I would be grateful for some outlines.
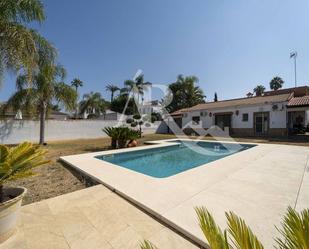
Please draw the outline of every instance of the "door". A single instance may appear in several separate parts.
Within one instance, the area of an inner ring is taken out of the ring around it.
[[[228,127],[231,128],[231,116],[230,114],[218,115],[219,114],[215,115],[215,125],[220,127],[223,131],[224,129],[224,127]]]
[[[268,134],[269,126],[269,113],[267,112],[262,112],[260,113],[254,113],[254,118],[255,130],[255,134],[258,135],[266,135]]]

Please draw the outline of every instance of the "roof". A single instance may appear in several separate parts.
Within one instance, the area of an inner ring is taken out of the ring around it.
[[[68,114],[63,112],[52,110],[50,111],[50,115],[70,115]]]
[[[281,89],[269,91],[264,92],[264,96],[272,96],[281,94],[294,93],[295,98],[296,97],[299,97],[307,95],[309,95],[309,87],[307,86],[299,86],[301,87],[297,87],[291,88]]]
[[[296,107],[305,106],[309,106],[309,96],[304,96],[302,97],[295,97],[290,100],[287,106],[290,107]]]
[[[221,101],[213,102],[209,102],[201,104],[199,104],[190,108],[185,108],[177,111],[171,114],[172,115],[178,115],[185,112],[191,111],[204,110],[213,109],[217,109],[235,106],[250,105],[262,104],[273,103],[284,102],[288,101],[292,98],[293,94],[287,93],[289,94],[283,94],[271,96],[263,96],[244,98],[234,99]]]

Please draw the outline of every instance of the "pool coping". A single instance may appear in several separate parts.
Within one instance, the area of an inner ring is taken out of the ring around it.
[[[134,203],[160,220],[172,227],[185,236],[202,246],[207,248],[208,246],[201,233],[197,234],[193,231],[182,226],[177,217],[171,218],[169,214],[171,210],[175,209],[196,196],[203,191],[212,186],[212,183],[209,186],[199,187],[195,190],[178,196],[180,200],[172,196],[173,192],[176,196],[178,192],[182,192],[182,188],[176,187],[184,183],[188,183],[187,177],[191,178],[203,171],[216,171],[216,166],[221,165],[226,167],[226,162],[237,161],[233,168],[240,170],[245,167],[244,162],[249,162],[252,157],[257,155],[251,151],[258,148],[265,152],[274,147],[281,147],[286,145],[263,144],[246,142],[239,143],[242,144],[259,145],[252,148],[228,156],[217,160],[177,174],[166,178],[156,178],[118,166],[116,169],[114,164],[110,163],[94,158],[96,156],[148,149],[175,145],[170,141],[183,140],[193,141],[190,139],[171,139],[148,141],[146,146],[90,153],[78,155],[61,157],[60,160],[86,175],[96,180],[130,201]],[[218,174],[213,174],[214,177],[224,177],[234,173],[230,170],[227,172],[222,172]],[[214,143],[236,143],[228,141],[217,141],[193,140]],[[165,198],[173,204],[167,205],[162,202],[160,198]],[[240,160],[245,154],[248,158],[243,162]],[[153,199],[146,195],[155,195]],[[134,187],[130,186],[132,180]],[[188,185],[183,185],[189,188],[192,187]],[[164,197],[165,193],[170,198]],[[160,204],[165,205],[165,207],[161,207]],[[99,166],[105,165],[104,168]],[[168,181],[172,181],[171,185]]]

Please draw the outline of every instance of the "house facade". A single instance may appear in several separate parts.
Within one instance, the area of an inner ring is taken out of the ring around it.
[[[266,92],[263,96],[242,98],[215,102],[209,102],[197,105],[190,108],[182,109],[171,114],[174,120],[184,133],[189,134],[196,133],[201,135],[201,130],[206,130],[214,126],[219,127],[228,134],[239,136],[285,136],[291,133],[305,130],[309,122],[309,100],[308,87],[295,88]]]

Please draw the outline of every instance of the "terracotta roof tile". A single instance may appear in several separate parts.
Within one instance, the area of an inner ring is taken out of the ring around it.
[[[290,100],[288,104],[288,107],[304,106],[309,106],[309,96],[305,96],[301,97],[295,97]]]
[[[185,108],[172,113],[172,115],[175,115],[190,111],[201,110],[216,109],[246,105],[254,105],[258,104],[275,103],[289,101],[293,95],[289,93],[287,94],[283,94],[271,96],[263,96],[255,97],[243,98],[227,100],[214,102],[208,102],[203,104],[199,104],[190,108]]]

